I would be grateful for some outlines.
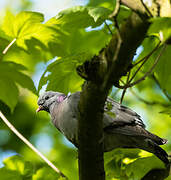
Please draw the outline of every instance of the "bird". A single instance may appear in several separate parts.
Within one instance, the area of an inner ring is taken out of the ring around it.
[[[115,101],[111,98],[107,97],[104,107],[103,124],[103,151],[107,152],[117,148],[138,148],[152,153],[158,157],[167,167],[169,164],[168,155],[165,150],[163,150],[159,145],[167,144],[167,140],[160,137],[150,132],[145,129],[146,127],[141,118],[136,112],[129,108]],[[69,95],[65,95],[64,93],[51,91],[46,91],[39,97],[37,102],[38,106],[37,112],[41,111],[45,111],[50,113],[51,118],[52,122],[57,129],[72,143],[78,148],[79,147],[78,140],[77,126],[78,124],[78,105],[80,98],[80,92],[76,92]]]

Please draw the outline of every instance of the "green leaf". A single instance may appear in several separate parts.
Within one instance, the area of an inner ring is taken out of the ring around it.
[[[166,107],[168,108],[163,108],[165,109],[160,112],[161,113],[166,114],[170,116],[171,118],[171,106]]]
[[[118,24],[124,23],[124,21],[126,21],[129,16],[130,16],[132,12],[131,9],[130,9],[125,6],[121,5],[120,8],[119,12],[117,16],[117,20]]]
[[[95,0],[90,0],[88,4],[88,6],[102,7],[107,8],[111,10],[113,10],[115,6],[116,2],[116,0],[97,0],[99,1]]]
[[[16,106],[18,98],[19,93],[18,90],[17,86],[16,85],[11,79],[4,77],[3,77],[0,75],[1,76],[0,81],[1,86],[0,91],[0,99],[6,104],[10,107],[11,111],[13,111],[15,106]]]
[[[63,179],[64,180],[64,178],[60,178],[59,174],[58,174],[52,169],[48,167],[44,167],[40,169],[35,173],[37,174],[34,174],[32,180],[49,180],[47,179],[52,180],[62,180]]]
[[[55,62],[49,65],[44,73],[41,78],[39,82],[39,86],[38,90],[40,90],[42,86],[48,83],[46,90],[52,90],[65,93],[67,94],[69,92],[73,92],[77,91],[81,89],[81,85],[83,81],[77,74],[76,71],[76,67],[78,63],[76,60],[68,58],[65,58],[57,60]]]
[[[73,29],[84,28],[91,26],[95,23],[93,19],[88,13],[88,11],[86,7],[81,6],[77,6],[75,7],[69,8],[60,12],[57,16],[53,18],[48,21],[47,21],[46,25],[54,25],[62,27],[63,29],[67,29],[69,31]]]
[[[14,180],[22,180],[23,179],[21,175],[16,171],[14,171],[7,169],[3,167],[4,168],[0,168],[0,176],[2,180],[11,180],[9,179]]]
[[[31,177],[33,175],[34,171],[34,169],[31,163],[27,161],[26,161],[21,157],[17,155],[10,157],[5,159],[3,162],[5,166],[5,168],[13,171],[16,171],[24,177]]]
[[[160,40],[160,34],[159,34],[161,31],[163,38],[162,42],[163,41],[164,43],[167,39],[171,38],[171,18],[167,17],[164,17],[160,18],[155,18],[151,20],[152,23],[148,31],[148,35],[155,35],[159,37]]]
[[[30,77],[19,71],[27,70],[26,69],[26,68],[20,64],[18,64],[11,62],[1,62],[0,65],[0,78],[1,76],[0,82],[1,86],[0,91],[0,99],[10,107],[13,112],[14,107],[16,106],[19,92],[17,87],[16,84],[17,83],[23,87],[28,89],[34,93],[37,94],[34,84]]]
[[[170,87],[171,81],[171,71],[170,73],[171,65],[170,57],[171,49],[171,45],[167,45],[166,49],[165,50],[160,58],[159,63],[158,63],[156,68],[155,69],[155,73],[160,84],[163,90],[166,90],[170,95],[171,93],[171,85]],[[160,52],[160,49],[159,50]]]
[[[85,30],[81,29],[78,29],[66,36],[62,36],[59,38],[63,38],[63,41],[61,41],[61,44],[53,44],[53,46],[51,46],[51,51],[52,49],[53,54],[59,57],[60,56],[64,57],[68,56],[72,56],[74,54],[78,54],[83,53],[88,55],[85,55],[89,57],[99,53],[100,50],[108,43],[111,38],[111,36],[103,31],[104,30],[99,30],[87,32]]]
[[[72,31],[73,29],[84,28],[91,26],[95,27],[100,25],[105,21],[103,20],[108,19],[108,15],[113,12],[108,9],[103,7],[90,7],[76,6],[62,11],[55,17],[46,22],[46,25],[56,25],[56,27],[59,27],[64,29],[68,31]]]
[[[19,71],[27,70],[26,69],[23,65],[12,62],[1,62],[0,65],[0,76],[3,77],[13,80],[15,82],[16,82],[24,88],[26,88],[36,94],[37,94],[37,92],[35,88],[34,84],[30,77]]]
[[[10,37],[13,37],[14,36],[13,29],[13,23],[15,19],[14,13],[13,15],[10,11],[6,11],[6,14],[3,22],[2,29],[5,33],[7,35]]]
[[[148,157],[140,158],[136,160],[131,163],[129,163],[126,167],[126,173],[128,177],[131,177],[131,179],[140,179],[146,175],[150,170],[155,169],[163,169],[165,168],[163,162],[156,157],[154,156],[150,156],[152,157]]]
[[[113,12],[108,9],[103,7],[88,7],[87,10],[88,8],[88,13],[92,18],[93,16],[94,21],[98,24],[100,25],[101,24],[107,19],[108,19],[109,14],[110,14]]]
[[[35,12],[24,11],[22,12],[21,12],[15,16],[8,12],[6,15],[4,23],[2,27],[2,28],[6,34],[12,37],[17,38],[24,38],[24,37],[29,35],[31,31],[33,34],[34,32],[34,25],[38,24],[44,20],[43,15],[41,13]]]
[[[109,180],[113,179],[114,178],[125,180],[127,180],[129,179],[127,175],[126,176],[125,168],[126,164],[125,163],[125,159],[129,159],[129,162],[134,161],[137,157],[138,159],[138,153],[141,151],[137,149],[126,149],[118,148],[114,150],[106,153],[104,155],[105,165],[106,179]]]
[[[21,12],[15,16],[8,12],[7,13],[2,28],[5,33],[11,38],[11,40],[16,38],[16,41],[17,45],[26,49],[26,46],[24,41],[30,39],[35,36],[37,36],[37,32],[38,33],[42,34],[41,30],[45,27],[40,23],[44,21],[43,15],[42,14],[37,12],[24,11],[22,12]]]

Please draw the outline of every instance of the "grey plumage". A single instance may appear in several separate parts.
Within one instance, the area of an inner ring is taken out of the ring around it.
[[[169,164],[168,157],[167,153],[159,146],[164,144],[168,141],[153,134],[146,130],[143,122],[138,114],[129,108],[119,104],[112,99],[111,98],[107,98],[104,109],[103,127],[104,137],[104,152],[110,151],[115,148],[139,148],[147,151],[153,153],[166,164]],[[78,104],[80,97],[80,92],[74,93],[67,97],[65,94],[57,92],[49,91],[39,97],[38,102],[39,107],[37,111],[45,110],[50,113],[51,117],[53,123],[60,132],[65,135],[67,139],[73,143],[78,148],[77,126],[78,118]]]

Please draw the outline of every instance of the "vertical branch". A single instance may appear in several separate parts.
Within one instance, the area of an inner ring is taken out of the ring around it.
[[[103,111],[105,100],[107,96],[108,93],[100,90],[100,85],[96,84],[92,82],[87,82],[82,91],[81,94],[79,106],[79,113],[78,134],[79,150],[78,148],[79,166],[79,179],[82,180],[105,180],[104,164],[103,155],[103,122],[102,124],[103,118]]]

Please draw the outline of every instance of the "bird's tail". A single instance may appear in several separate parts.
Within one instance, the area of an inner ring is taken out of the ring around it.
[[[162,145],[167,143],[169,141],[167,139],[161,138],[158,136],[144,129],[144,132],[147,138],[148,137],[150,139],[158,145]]]
[[[168,155],[165,150],[164,150],[155,142],[150,139],[146,139],[147,143],[147,147],[146,147],[141,148],[143,149],[154,154],[162,161],[163,161],[166,166],[166,167],[170,166],[170,161],[169,163]],[[165,142],[162,143],[165,144]]]

